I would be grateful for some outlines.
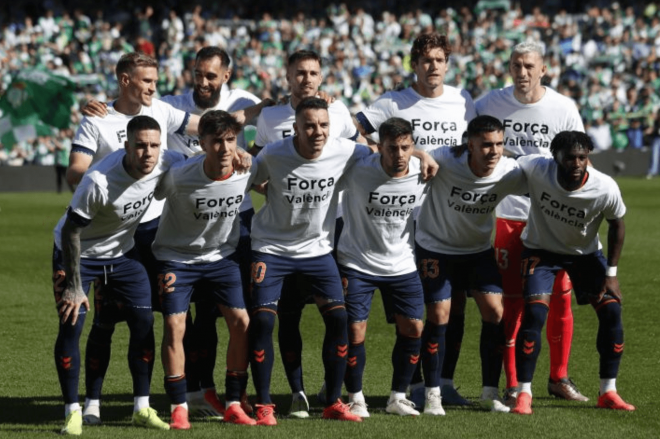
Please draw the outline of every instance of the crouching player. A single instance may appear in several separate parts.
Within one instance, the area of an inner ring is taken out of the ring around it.
[[[554,280],[559,270],[566,270],[573,282],[578,304],[592,304],[598,317],[597,349],[600,356],[600,394],[597,407],[633,411],[636,407],[625,402],[617,393],[615,383],[624,346],[621,312],[621,293],[617,277],[617,265],[623,246],[625,231],[623,217],[626,210],[618,187],[612,178],[588,166],[588,157],[593,148],[592,140],[585,133],[574,131],[559,132],[550,145],[551,157],[528,156],[519,158],[518,161],[529,182],[531,205],[529,221],[522,235],[523,249],[521,269],[524,281],[523,291],[525,302],[522,324],[516,342],[516,366],[519,383],[519,393],[513,413],[532,414],[532,400],[531,383],[541,345],[541,331],[546,320]],[[607,260],[602,254],[598,230],[603,219],[608,221]]]
[[[404,396],[419,359],[424,308],[423,291],[414,259],[413,210],[420,200],[426,186],[422,179],[420,161],[412,156],[414,148],[411,123],[401,118],[390,118],[379,127],[379,153],[359,160],[344,177],[344,227],[338,245],[338,261],[344,289],[349,326],[348,364],[345,382],[351,404],[351,412],[362,417],[369,417],[362,391],[362,378],[366,362],[365,339],[368,318],[375,289],[379,288],[383,295],[390,295],[393,302],[397,333],[393,354],[392,392],[386,407],[386,412],[401,415],[419,415],[412,402]]]
[[[479,405],[491,411],[506,412],[510,410],[498,398],[498,385],[502,367],[502,353],[504,339],[501,279],[491,244],[491,235],[494,225],[493,213],[497,204],[507,195],[526,193],[525,179],[515,160],[502,157],[504,127],[500,121],[490,116],[478,116],[468,124],[468,153],[458,156],[449,148],[438,148],[431,153],[440,165],[440,171],[430,184],[429,194],[422,206],[417,222],[416,243],[416,256],[424,290],[427,315],[422,342],[422,361],[426,390],[425,414],[445,415],[440,399],[440,373],[445,351],[445,336],[451,303],[451,291],[465,290],[471,293],[483,317],[480,344],[483,389]]]
[[[164,173],[172,163],[183,159],[182,155],[167,151],[160,155],[160,126],[156,120],[148,116],[136,116],[128,122],[126,147],[112,153],[89,170],[84,176],[73,197],[67,212],[59,222],[55,230],[55,246],[53,256],[53,276],[54,292],[61,319],[54,353],[59,380],[64,398],[66,419],[62,434],[80,435],[82,431],[82,414],[78,399],[78,386],[80,367],[79,341],[89,306],[87,294],[93,281],[103,288],[103,295],[110,300],[122,302],[130,334],[128,360],[133,382],[134,405],[133,424],[168,431],[169,425],[159,419],[155,411],[149,405],[150,379],[154,353],[153,316],[151,305],[151,291],[147,272],[137,258],[133,236],[153,197],[156,186]],[[98,302],[95,319],[103,319],[103,308]]]
[[[159,187],[155,197],[167,199],[153,246],[154,254],[159,262],[159,274],[160,296],[165,325],[162,357],[165,374],[165,388],[172,404],[171,429],[189,429],[183,343],[187,312],[194,287],[204,280],[205,291],[212,291],[213,298],[226,320],[230,336],[227,355],[225,422],[253,425],[257,422],[246,415],[240,404],[240,398],[247,385],[248,349],[247,331],[249,319],[243,295],[239,265],[236,249],[239,238],[239,207],[252,181],[253,172],[241,174],[234,172],[233,163],[238,135],[243,126],[226,111],[215,110],[202,115],[199,126],[200,144],[206,154],[195,157],[172,168]]]

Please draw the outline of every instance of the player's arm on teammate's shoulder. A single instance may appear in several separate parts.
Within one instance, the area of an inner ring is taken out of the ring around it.
[[[78,318],[80,307],[83,306],[89,311],[89,302],[87,297],[83,291],[80,270],[80,258],[81,248],[80,235],[84,226],[71,219],[76,215],[69,213],[61,230],[61,239],[64,268],[66,275],[66,284],[60,300],[57,304],[58,310],[62,323],[66,323],[70,319],[71,326],[76,324]]]
[[[73,186],[78,184],[89,167],[93,159],[93,155],[73,150],[69,155],[69,165],[66,172],[66,179],[69,184]]]
[[[317,97],[325,101],[329,105],[335,102],[335,98],[326,92],[327,91],[320,90],[317,93]]]
[[[252,163],[252,154],[237,146],[233,162],[233,166],[236,172],[241,173],[245,173],[250,170]]]
[[[428,181],[436,175],[439,169],[439,165],[435,159],[429,154],[425,151],[417,148],[415,148],[412,155],[417,158],[421,160],[421,165],[422,177],[424,181]]]
[[[107,109],[107,104],[103,102],[98,101],[94,99],[89,99],[86,103],[81,109],[81,113],[85,116],[90,117],[94,117],[94,116],[103,118],[108,114]]]
[[[616,273],[619,259],[622,251],[625,237],[625,225],[623,217],[617,219],[607,220],[608,224],[608,228],[607,241],[608,245],[607,252],[607,262],[608,270],[601,293],[601,298],[604,293],[608,293],[614,296],[620,301],[622,297],[618,280]]]
[[[199,123],[201,117],[198,115],[188,113],[189,118],[187,124],[185,128],[185,133],[192,136],[196,136],[198,135],[198,131]]]
[[[262,109],[270,106],[275,105],[275,101],[270,98],[265,98],[259,103],[238,111],[231,113],[238,122],[244,125],[255,120],[260,114]]]
[[[354,124],[359,134],[356,142],[364,144],[370,146],[368,147],[376,146],[377,142],[371,138],[369,134],[362,124],[361,124],[359,120],[355,115],[351,115]]]

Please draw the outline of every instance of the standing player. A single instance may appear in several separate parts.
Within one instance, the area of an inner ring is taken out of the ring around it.
[[[237,249],[240,234],[239,209],[246,191],[251,185],[251,173],[235,174],[232,164],[242,126],[226,111],[214,110],[204,114],[200,121],[200,145],[206,153],[172,168],[160,184],[156,198],[167,198],[152,250],[159,264],[160,297],[165,326],[162,360],[165,373],[165,388],[173,406],[171,429],[189,429],[183,343],[187,314],[193,289],[205,281],[199,293],[208,295],[225,317],[230,335],[227,352],[226,401],[225,422],[252,425],[257,423],[241,409],[240,399],[247,386],[248,346],[247,334],[249,319],[244,301]]]
[[[444,80],[448,67],[451,45],[446,36],[435,33],[421,35],[414,40],[411,52],[411,64],[416,75],[416,81],[412,86],[399,91],[387,92],[365,110],[357,114],[358,127],[365,136],[378,130],[380,124],[391,117],[400,117],[411,121],[414,130],[413,139],[416,147],[430,152],[439,147],[460,145],[468,124],[476,115],[474,104],[468,92],[445,84]],[[448,351],[445,361],[449,366],[442,370],[443,398],[447,404],[467,404],[468,402],[458,394],[453,385],[453,375],[463,337],[465,296],[464,291],[454,291],[453,296],[452,317],[449,321],[447,332]],[[424,401],[424,388],[421,375],[418,368],[411,387],[411,398],[420,408]]]
[[[115,70],[119,87],[119,97],[107,107],[107,116],[103,113],[99,114],[106,117],[85,116],[74,137],[67,177],[68,183],[76,185],[90,166],[115,150],[122,148],[126,139],[126,123],[137,115],[147,115],[157,120],[165,128],[161,134],[161,143],[165,146],[168,133],[196,133],[198,117],[172,107],[153,98],[158,77],[158,62],[153,58],[141,53],[133,52],[122,56],[118,62]]]
[[[420,161],[411,157],[415,148],[412,138],[412,125],[402,118],[390,118],[379,127],[379,152],[357,162],[344,177],[344,227],[337,248],[337,258],[345,292],[349,326],[348,362],[354,366],[348,369],[345,380],[350,399],[356,401],[351,408],[351,412],[363,417],[369,416],[362,392],[362,377],[366,362],[365,338],[368,318],[375,289],[379,288],[383,295],[390,295],[393,302],[397,333],[393,354],[393,370],[391,394],[386,407],[386,412],[401,415],[419,415],[413,403],[406,399],[406,391],[419,359],[424,308],[422,287],[416,267],[414,255],[414,238],[413,209],[419,203],[426,186],[422,179]]]
[[[505,128],[505,149],[513,155],[542,154],[548,156],[550,142],[558,132],[569,130],[584,131],[583,123],[574,101],[545,86],[541,82],[547,69],[543,61],[543,47],[537,43],[522,43],[514,47],[510,59],[509,70],[515,85],[499,90],[492,91],[476,103],[478,113],[492,115],[503,121]],[[520,235],[526,224],[530,203],[527,197],[509,196],[499,205],[496,212],[497,219],[495,245],[496,254],[503,278],[504,292],[504,316],[506,343],[504,359],[504,367],[507,381],[504,401],[510,404],[514,402],[517,383],[515,361],[515,342],[520,324],[524,302],[522,296],[522,283],[520,275],[520,254],[522,250]],[[568,377],[568,365],[573,329],[573,315],[571,309],[571,283],[565,272],[561,271],[557,277],[550,304],[547,333],[550,350],[550,377],[547,389],[551,395],[570,400],[583,401],[588,400]]]
[[[321,57],[314,51],[301,50],[290,55],[287,61],[287,71],[286,76],[290,91],[290,99],[288,103],[265,108],[261,112],[257,121],[257,132],[255,140],[255,147],[259,150],[268,144],[293,135],[293,125],[295,121],[295,112],[298,105],[305,98],[317,96],[323,79],[321,70],[322,64]],[[334,101],[329,106],[328,110],[332,123],[330,137],[346,138],[361,143],[366,143],[354,125],[353,120],[347,107],[339,101]]]
[[[293,126],[295,122],[295,112],[298,105],[303,99],[317,96],[322,82],[321,64],[322,60],[318,54],[312,51],[297,51],[289,56],[286,75],[291,94],[289,103],[263,109],[257,121],[257,132],[254,150],[259,151],[263,146],[283,139],[293,135]],[[292,391],[292,404],[289,412],[291,416],[305,418],[309,416],[309,405],[304,389],[301,357],[302,353],[302,339],[299,328],[303,310],[310,288],[293,275],[285,281],[284,290],[298,290],[300,294],[294,295],[286,294],[283,301],[278,306],[279,326],[278,338],[281,355],[288,381]],[[328,110],[330,125],[329,137],[353,139],[360,143],[366,143],[355,127],[350,113],[343,103],[336,101],[329,105]],[[338,230],[342,230],[340,224]]]
[[[55,229],[55,245],[53,257],[53,278],[54,292],[61,319],[55,349],[55,361],[65,404],[66,419],[62,434],[80,435],[82,431],[82,414],[78,399],[78,383],[80,367],[79,340],[89,306],[87,295],[92,281],[103,283],[104,296],[122,303],[130,333],[128,361],[133,381],[134,405],[133,424],[166,430],[170,427],[158,418],[156,412],[149,407],[149,388],[154,355],[153,318],[149,280],[144,266],[138,262],[133,235],[148,208],[160,177],[173,161],[181,160],[181,155],[160,154],[160,128],[156,120],[147,116],[137,116],[127,124],[125,150],[116,151],[91,169],[82,180],[73,197],[68,210]],[[103,304],[97,300],[95,320],[103,320]]]
[[[74,137],[67,177],[68,183],[77,184],[89,167],[114,151],[123,148],[127,134],[126,124],[137,115],[147,115],[154,118],[162,128],[160,140],[162,149],[166,149],[168,133],[183,132],[196,133],[198,118],[153,98],[158,77],[158,64],[155,59],[140,53],[130,53],[122,56],[116,65],[116,74],[119,85],[119,96],[108,108],[108,115],[104,117],[84,117]],[[100,400],[103,381],[109,364],[111,340],[114,329],[113,319],[101,321],[96,318],[88,339],[86,354],[86,397],[84,419],[87,424],[100,424]],[[155,262],[150,247],[158,225],[158,218],[162,209],[162,202],[153,202],[148,212],[143,215],[135,237],[137,250],[143,263],[151,275],[155,277]],[[155,294],[157,290],[154,282],[151,290]],[[117,320],[121,320],[122,316],[117,316]]]
[[[230,90],[226,85],[232,73],[229,56],[225,50],[215,46],[207,46],[198,51],[195,62],[193,80],[194,84],[193,91],[187,94],[163,96],[162,100],[176,108],[190,113],[199,115],[211,110],[221,110],[231,113],[243,113],[243,118],[248,122],[254,119],[263,106],[270,104],[270,100],[262,101],[251,93],[241,90]],[[186,350],[187,398],[191,412],[216,417],[222,416],[224,407],[218,398],[213,377],[218,339],[215,321],[218,315],[212,303],[203,302],[196,305],[194,323],[186,327],[185,350]],[[236,249],[240,264],[244,291],[248,291],[250,279],[250,230],[254,211],[250,197],[247,193],[240,206],[240,239]],[[168,147],[190,156],[201,152],[199,137],[174,132],[168,138]],[[246,147],[243,130],[237,134],[237,146]],[[244,409],[248,412],[252,412],[247,403],[247,395],[243,395]]]
[[[306,98],[296,106],[295,136],[267,145],[257,157],[258,172],[255,182],[267,181],[267,203],[254,217],[252,235],[253,259],[250,332],[251,342],[250,360],[257,397],[257,419],[259,425],[276,425],[270,393],[270,383],[274,358],[272,335],[284,277],[293,274],[299,274],[312,281],[310,286],[326,326],[322,355],[327,386],[327,406],[323,412],[323,418],[355,421],[360,422],[361,418],[352,414],[340,398],[342,383],[345,371],[348,345],[347,334],[347,317],[339,274],[334,260],[331,255],[337,202],[334,192],[339,179],[351,164],[370,153],[369,149],[345,139],[329,138],[330,122],[327,102],[317,98]],[[285,290],[284,295],[292,293]]]
[[[422,360],[426,389],[426,406],[434,409],[431,414],[445,415],[440,403],[439,370],[445,357],[445,339],[453,291],[470,291],[481,313],[482,321],[480,348],[483,388],[480,403],[486,409],[499,412],[509,412],[508,408],[498,398],[498,387],[502,364],[502,349],[504,342],[502,319],[501,280],[490,239],[494,223],[493,213],[497,204],[510,193],[523,194],[526,190],[524,177],[513,159],[503,158],[503,127],[500,121],[490,116],[478,116],[468,124],[468,153],[456,158],[451,148],[439,148],[431,153],[441,166],[438,175],[431,181],[429,191],[418,217],[416,237],[416,256],[424,290],[427,316],[422,342]]]
[[[421,35],[414,40],[411,52],[411,64],[416,76],[416,82],[411,86],[399,91],[389,91],[364,110],[356,115],[360,132],[365,136],[377,131],[380,125],[391,117],[400,117],[410,121],[413,127],[413,139],[417,148],[430,151],[442,146],[455,146],[461,144],[468,122],[476,116],[474,105],[472,99],[467,91],[444,84],[444,80],[448,67],[451,45],[446,36],[435,33]]]
[[[523,246],[522,265],[525,304],[522,323],[516,344],[516,362],[519,385],[519,392],[513,413],[532,414],[532,400],[531,383],[541,345],[541,332],[547,316],[556,275],[561,270],[566,270],[573,282],[578,304],[591,304],[595,309],[599,322],[596,345],[600,356],[600,389],[597,407],[617,410],[634,411],[636,407],[623,401],[616,391],[616,380],[624,346],[621,312],[621,293],[617,276],[617,266],[623,246],[625,231],[623,217],[626,211],[618,186],[610,177],[588,166],[588,157],[594,146],[588,135],[577,131],[560,132],[551,142],[550,149],[552,157],[522,157],[518,161],[528,179],[531,204],[528,223],[522,235]],[[603,255],[597,232],[604,218],[608,223],[608,237],[607,260]]]

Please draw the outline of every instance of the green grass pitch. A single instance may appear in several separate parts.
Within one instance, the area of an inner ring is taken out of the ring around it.
[[[400,418],[385,414],[384,408],[389,391],[391,369],[390,354],[394,339],[394,328],[385,324],[379,296],[373,307],[366,344],[368,356],[364,387],[372,417],[360,424],[320,421],[321,409],[314,397],[322,381],[320,354],[322,321],[315,307],[307,306],[303,320],[305,384],[313,406],[311,420],[290,420],[280,415],[279,426],[272,428],[225,425],[217,422],[194,421],[192,432],[155,432],[131,427],[130,420],[132,407],[131,382],[126,361],[128,332],[125,325],[118,325],[114,338],[112,361],[105,384],[102,410],[103,426],[85,427],[83,436],[93,438],[185,436],[204,438],[210,437],[337,438],[389,437],[510,438],[660,437],[660,405],[656,397],[660,392],[660,330],[656,320],[660,309],[653,298],[660,284],[660,180],[619,179],[628,210],[626,243],[619,268],[619,276],[624,296],[624,317],[626,348],[617,385],[622,397],[639,408],[634,414],[595,409],[598,387],[598,360],[595,345],[597,319],[591,307],[574,307],[575,333],[569,372],[584,394],[592,399],[587,403],[564,402],[547,396],[548,350],[545,344],[538,365],[533,389],[535,414],[529,417],[481,412],[476,408],[448,408],[446,417]],[[70,196],[44,193],[0,193],[0,200],[0,437],[30,436],[49,437],[58,432],[63,420],[63,409],[52,352],[57,329],[56,316],[50,278],[51,271],[52,229],[66,207]],[[461,393],[474,401],[480,395],[480,365],[478,356],[479,318],[475,304],[468,304],[465,339],[456,377]],[[281,413],[286,414],[290,401],[289,390],[278,358],[275,366],[272,390]],[[158,355],[152,383],[152,405],[162,414],[169,412],[169,403],[164,394],[162,369]],[[218,320],[220,349],[216,378],[219,389],[223,389],[224,356],[227,334],[223,320]],[[162,319],[156,315],[157,341],[162,331]],[[81,350],[91,325],[87,320]],[[254,395],[252,384],[247,390]]]

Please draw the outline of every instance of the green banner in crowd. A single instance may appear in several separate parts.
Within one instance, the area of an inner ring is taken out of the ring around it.
[[[0,120],[0,141],[6,146],[39,135],[47,135],[50,131],[47,126],[53,126],[59,128],[67,128],[70,124],[71,109],[74,103],[74,96],[75,84],[68,79],[43,70],[32,69],[22,71],[15,77],[5,93],[0,100],[0,106],[3,116]]]

